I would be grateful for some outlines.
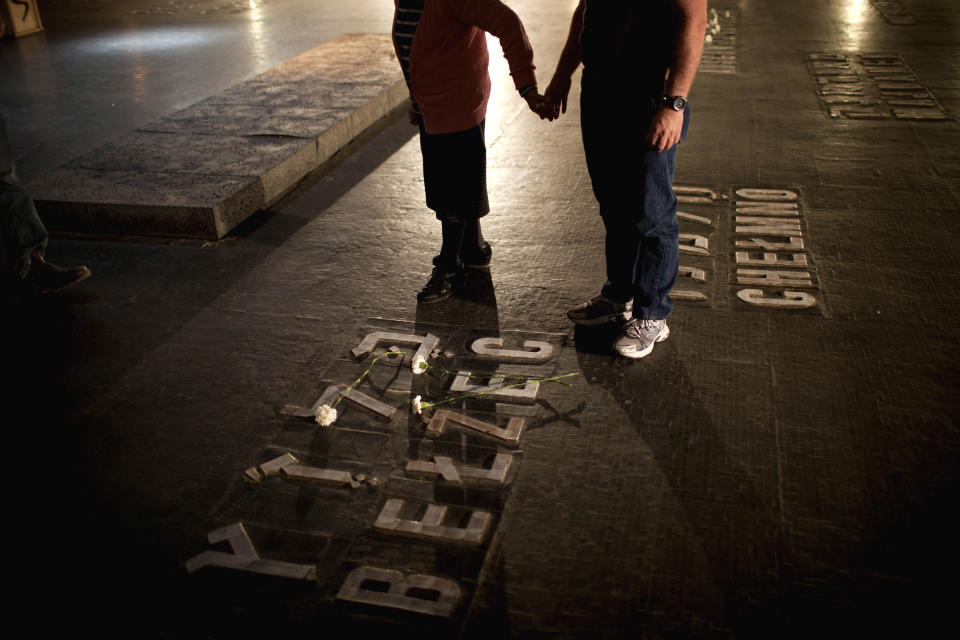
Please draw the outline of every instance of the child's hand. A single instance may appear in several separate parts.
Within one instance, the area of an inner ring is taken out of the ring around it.
[[[418,116],[413,98],[411,97],[408,101],[408,118],[410,123],[414,125],[418,125],[419,121]]]
[[[531,110],[542,118],[551,121],[555,119],[559,116],[559,105],[554,104],[547,100],[543,95],[536,91],[529,91],[523,96]]]

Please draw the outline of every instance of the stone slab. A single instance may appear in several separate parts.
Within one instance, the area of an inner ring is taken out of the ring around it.
[[[262,182],[257,176],[190,175],[173,173],[148,173],[132,171],[105,171],[77,168],[63,168],[44,176],[30,187],[42,197],[35,201],[47,227],[53,229],[140,235],[153,234],[192,238],[221,238],[265,202]]]
[[[67,163],[28,185],[47,226],[59,230],[219,239],[252,214],[274,202],[303,178],[377,121],[403,103],[408,94],[388,35],[348,34],[313,49],[262,74],[185,109],[144,126]]]

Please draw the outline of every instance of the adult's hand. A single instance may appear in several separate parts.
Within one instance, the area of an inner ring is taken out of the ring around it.
[[[657,110],[650,124],[645,140],[653,150],[660,152],[664,151],[679,143],[681,136],[683,124],[684,112],[675,110],[666,106],[661,106]]]
[[[567,101],[572,82],[571,77],[560,73],[555,73],[545,92],[544,97],[550,104],[554,106],[555,112],[559,106],[559,113],[565,113],[567,109]],[[558,112],[555,117],[559,116]]]

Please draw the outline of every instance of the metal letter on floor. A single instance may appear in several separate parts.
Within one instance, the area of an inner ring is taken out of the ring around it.
[[[471,371],[459,371],[457,375],[451,384],[450,389],[451,393],[462,393],[480,395],[484,395],[494,399],[503,399],[521,403],[531,404],[535,403],[537,394],[539,390],[539,382],[531,380],[525,380],[522,386],[515,386],[511,384],[506,384],[505,374],[499,372],[490,377],[488,385],[477,385],[470,382]]]
[[[456,608],[460,593],[459,586],[453,580],[420,574],[405,576],[399,571],[367,566],[362,566],[351,570],[337,594],[338,599],[370,605],[404,610],[433,616],[450,617]],[[387,591],[371,589],[363,585],[369,582],[378,582],[390,585]],[[437,598],[418,597],[408,594],[414,589],[420,592],[429,592],[439,594]]]
[[[507,427],[503,428],[448,410],[440,410],[435,413],[427,426],[426,433],[427,437],[439,437],[445,430],[447,423],[453,423],[499,439],[514,445],[518,444],[520,436],[525,426],[525,418],[513,415],[509,420]]]
[[[471,345],[471,350],[477,355],[484,358],[490,358],[505,362],[531,362],[540,363],[549,361],[554,353],[554,347],[548,342],[528,340],[524,341],[523,348],[530,351],[502,349],[503,339],[498,337],[477,338]]]
[[[784,308],[808,308],[817,305],[817,299],[808,293],[788,290],[782,291],[780,296],[766,296],[763,290],[757,289],[744,289],[737,292],[738,298],[750,304],[767,307]]]
[[[332,406],[340,396],[349,401],[382,417],[387,420],[391,419],[396,412],[396,408],[381,402],[343,384],[336,384],[329,386],[313,404],[310,408],[290,406],[285,407],[283,413],[297,417],[306,418],[313,418],[320,407],[325,404]]]
[[[185,564],[186,569],[190,574],[206,566],[212,566],[293,579],[316,580],[316,568],[312,565],[297,564],[260,558],[241,523],[235,523],[208,533],[209,544],[228,541],[234,553],[207,550],[187,560]]]
[[[368,334],[351,352],[355,358],[359,359],[370,353],[381,342],[386,342],[406,344],[418,344],[419,346],[413,358],[418,356],[426,360],[439,344],[439,338],[429,333],[425,336],[378,331]]]
[[[399,518],[399,514],[405,503],[403,499],[392,498],[387,500],[374,525],[375,529],[424,537],[437,540],[475,544],[480,544],[486,535],[492,519],[492,513],[481,510],[474,510],[471,514],[466,528],[441,525],[447,512],[447,506],[432,504],[428,505],[422,520],[418,521]]]
[[[463,465],[455,465],[452,458],[444,456],[433,456],[433,462],[417,460],[409,461],[406,467],[406,472],[414,474],[427,475],[432,477],[439,476],[445,481],[461,486],[465,481],[475,481],[493,484],[504,484],[514,456],[507,454],[497,453],[490,469],[479,467]]]

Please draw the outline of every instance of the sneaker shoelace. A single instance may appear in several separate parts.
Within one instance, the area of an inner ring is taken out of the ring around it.
[[[652,340],[655,335],[659,332],[659,321],[646,319],[640,320],[633,318],[624,327],[624,333],[629,337],[647,341]]]
[[[641,321],[641,327],[642,329],[651,333],[658,333],[660,329],[660,320],[655,320],[646,319]]]
[[[629,337],[633,338],[642,339],[643,335],[641,329],[640,321],[635,318],[633,318],[624,325],[624,334]]]

